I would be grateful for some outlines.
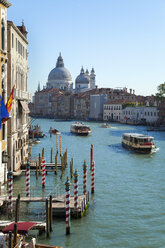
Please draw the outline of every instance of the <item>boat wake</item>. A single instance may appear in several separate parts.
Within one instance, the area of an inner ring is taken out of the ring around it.
[[[160,148],[158,147],[159,148],[154,148],[151,153],[157,153],[155,152],[159,151]]]

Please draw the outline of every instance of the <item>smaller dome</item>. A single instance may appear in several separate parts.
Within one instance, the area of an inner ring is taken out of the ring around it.
[[[89,84],[89,78],[84,72],[83,66],[80,73],[77,77],[75,81],[76,83],[77,84]]]

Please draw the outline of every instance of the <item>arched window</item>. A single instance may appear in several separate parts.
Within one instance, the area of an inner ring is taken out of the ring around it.
[[[2,50],[5,50],[5,32],[4,19],[2,19],[1,24],[1,46]]]

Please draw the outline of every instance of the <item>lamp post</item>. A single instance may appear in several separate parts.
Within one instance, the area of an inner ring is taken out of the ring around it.
[[[6,164],[4,166],[4,184],[6,184],[6,177],[7,167],[8,159],[8,155],[6,151],[3,151],[2,156],[2,163]]]

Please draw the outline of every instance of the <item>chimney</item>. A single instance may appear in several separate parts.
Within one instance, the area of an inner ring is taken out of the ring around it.
[[[130,94],[132,94],[132,89],[130,89]]]
[[[135,94],[135,90],[133,90],[133,94]]]

